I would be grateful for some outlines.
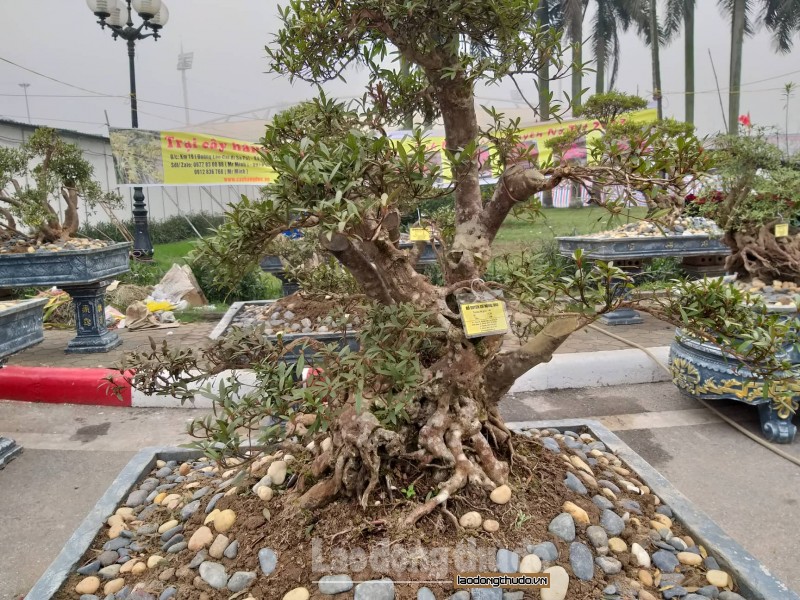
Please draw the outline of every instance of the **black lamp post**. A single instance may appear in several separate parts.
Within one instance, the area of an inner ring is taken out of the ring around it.
[[[135,42],[150,37],[156,40],[160,37],[159,31],[167,23],[169,14],[167,7],[159,0],[87,0],[87,5],[98,18],[101,28],[109,27],[113,39],[121,38],[127,41],[129,62],[131,121],[132,128],[138,128],[138,116],[135,73]],[[133,258],[145,261],[151,260],[154,252],[149,233],[145,196],[141,187],[134,187],[133,201],[134,241]],[[138,27],[134,27],[133,16],[134,10],[143,20]],[[143,32],[151,29],[151,33]]]

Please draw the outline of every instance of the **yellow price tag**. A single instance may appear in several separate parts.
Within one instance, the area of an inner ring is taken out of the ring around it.
[[[509,329],[504,302],[496,300],[483,302],[464,303],[459,306],[466,335],[469,338],[491,335],[505,334]]]
[[[775,225],[774,232],[775,237],[785,237],[789,235],[789,223],[780,223]]]
[[[410,241],[415,242],[426,241],[430,241],[431,237],[430,229],[423,227],[411,227],[409,233],[409,237]]]

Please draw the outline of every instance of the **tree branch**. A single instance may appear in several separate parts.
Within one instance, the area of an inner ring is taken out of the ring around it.
[[[329,240],[325,234],[320,235],[320,241],[323,247],[327,250],[343,265],[349,270],[367,296],[387,305],[395,304],[389,285],[384,279],[384,274],[343,234],[334,233]]]
[[[571,334],[583,327],[593,319],[584,317],[571,316],[566,318],[560,318],[549,323],[522,347],[513,352],[498,355],[494,358],[486,369],[487,383],[487,391],[491,397],[500,398],[509,390],[518,377],[539,364],[551,361],[554,353]]]

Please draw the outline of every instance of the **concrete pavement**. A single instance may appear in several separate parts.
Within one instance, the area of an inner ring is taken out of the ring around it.
[[[800,468],[782,459],[742,436],[694,401],[679,394],[671,383],[535,392],[507,396],[500,408],[508,421],[585,417],[599,420],[615,432],[774,573],[796,591],[800,591],[800,569],[796,569],[800,546]],[[68,537],[127,461],[142,447],[187,442],[182,432],[188,419],[205,411],[32,404],[0,401],[0,434],[15,438],[26,450],[0,474],[0,600],[15,600],[27,591],[59,551]],[[753,431],[758,431],[757,410],[732,403],[721,403],[721,410]],[[782,448],[800,458],[800,441]]]

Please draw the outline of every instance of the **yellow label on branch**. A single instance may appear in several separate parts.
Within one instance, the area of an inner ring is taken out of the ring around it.
[[[774,233],[775,237],[785,237],[789,235],[789,223],[780,223],[775,225]]]
[[[410,241],[415,242],[430,241],[431,237],[430,229],[423,227],[411,227],[409,233],[409,237]]]
[[[465,331],[467,338],[504,334],[509,329],[504,302],[496,300],[483,302],[464,303],[459,306]]]

